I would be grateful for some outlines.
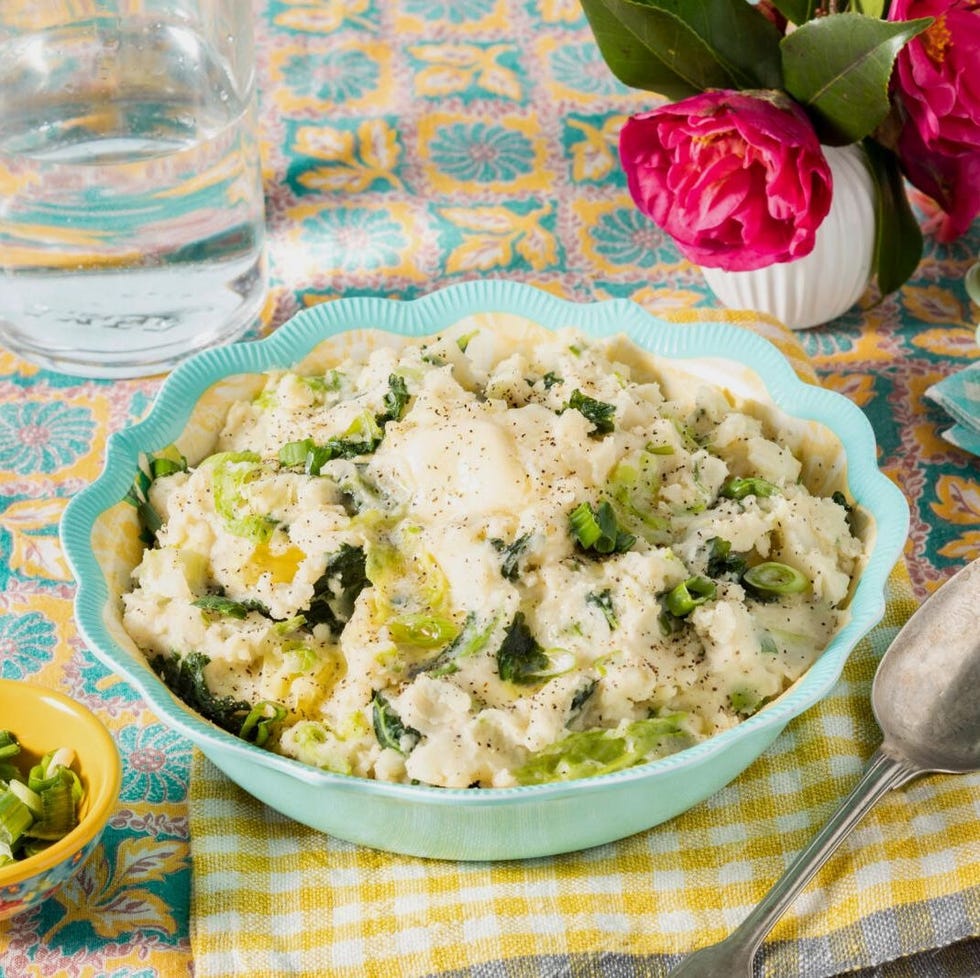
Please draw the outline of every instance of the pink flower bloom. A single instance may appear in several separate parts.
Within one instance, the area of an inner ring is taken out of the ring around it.
[[[631,194],[638,208],[672,237],[685,257],[703,266],[741,272],[803,257],[813,249],[816,230],[831,208],[832,175],[812,125],[801,108],[779,92],[709,91],[628,119],[620,134],[620,156]]]
[[[925,32],[912,39],[898,54],[890,88],[902,125],[896,147],[905,176],[920,190],[934,199],[947,214],[936,236],[948,242],[963,233],[980,211],[980,0],[893,0],[887,17],[894,22],[930,16],[937,19]]]

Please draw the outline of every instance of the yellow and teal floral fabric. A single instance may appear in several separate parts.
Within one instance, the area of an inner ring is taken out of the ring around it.
[[[298,309],[342,296],[370,293],[410,299],[464,278],[519,279],[575,301],[629,296],[657,315],[684,320],[722,316],[701,275],[631,204],[617,161],[617,133],[625,117],[654,103],[611,78],[575,0],[256,0],[261,122],[272,288],[257,335],[268,334]],[[107,436],[144,415],[161,380],[86,381],[42,371],[0,350],[0,676],[35,680],[66,691],[94,709],[113,730],[124,762],[122,793],[101,845],[73,883],[35,911],[0,924],[1,978],[170,978],[223,973],[213,950],[213,893],[193,887],[192,866],[207,881],[209,849],[195,845],[195,833],[217,804],[231,806],[234,833],[269,832],[268,839],[300,837],[231,791],[120,681],[99,664],[80,641],[71,616],[74,587],[58,543],[57,524],[66,501],[100,472]],[[888,625],[854,662],[840,690],[852,712],[828,717],[827,742],[851,745],[839,760],[825,759],[802,781],[785,759],[800,745],[791,732],[758,767],[680,826],[665,826],[623,845],[630,861],[617,867],[606,848],[590,857],[618,901],[633,893],[650,915],[628,908],[590,932],[586,917],[607,900],[592,890],[548,889],[535,863],[458,872],[323,843],[325,857],[339,881],[331,934],[388,954],[384,930],[371,922],[396,900],[395,872],[435,928],[467,878],[479,903],[474,948],[513,924],[512,955],[494,965],[478,962],[465,939],[436,954],[436,936],[424,937],[417,973],[478,976],[558,973],[563,960],[579,976],[657,975],[680,947],[693,943],[689,901],[672,915],[670,893],[699,865],[714,939],[733,924],[856,776],[856,759],[875,739],[864,701],[872,665],[894,627]],[[839,320],[793,338],[771,321],[753,327],[778,340],[799,365],[862,406],[876,430],[882,467],[903,488],[913,507],[905,611],[980,551],[980,475],[974,458],[941,438],[949,419],[925,394],[932,384],[980,359],[973,332],[980,311],[969,302],[961,279],[980,251],[980,224],[953,246],[927,239],[925,259],[902,290],[877,303],[871,293]],[[849,861],[830,871],[826,902],[800,905],[772,960],[791,969],[812,950],[828,969],[849,946],[857,966],[871,966],[862,949],[894,956],[977,934],[977,780],[926,781],[869,820]],[[971,944],[960,944],[893,975],[980,973]],[[538,899],[557,912],[571,907],[581,925],[563,940],[530,912]],[[931,846],[913,866],[894,838],[908,818]],[[535,963],[533,939],[548,932],[546,957]],[[746,860],[721,863],[720,852],[744,848]],[[381,973],[366,966],[322,974]],[[807,908],[829,916],[798,924]],[[804,928],[841,924],[833,935]],[[385,973],[400,974],[398,960],[388,959]],[[715,855],[700,864],[698,846]],[[571,880],[589,884],[584,868]],[[948,812],[968,813],[949,825]]]

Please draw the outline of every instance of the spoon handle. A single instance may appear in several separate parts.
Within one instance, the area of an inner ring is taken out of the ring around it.
[[[904,783],[921,772],[901,756],[893,756],[883,744],[870,758],[859,781],[808,846],[799,853],[783,874],[731,935],[719,943],[696,951],[670,973],[670,978],[716,978],[720,975],[753,978],[752,958],[768,932],[838,846],[847,834],[887,791]]]

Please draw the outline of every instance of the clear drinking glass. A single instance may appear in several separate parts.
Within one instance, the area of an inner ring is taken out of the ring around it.
[[[0,344],[25,358],[60,372],[91,377],[125,377],[158,373],[200,349],[237,338],[253,324],[265,296],[264,207],[257,136],[253,24],[250,0],[0,0]]]

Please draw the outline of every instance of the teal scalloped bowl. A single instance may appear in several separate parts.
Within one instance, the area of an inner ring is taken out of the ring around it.
[[[561,300],[532,287],[489,279],[451,286],[411,302],[367,297],[342,298],[301,312],[267,339],[204,351],[182,364],[165,381],[146,419],[109,437],[104,473],[69,502],[60,525],[63,545],[78,585],[75,607],[79,630],[94,656],[143,695],[155,715],[188,738],[231,779],[265,804],[298,821],[341,839],[383,850],[426,857],[471,860],[518,859],[579,850],[625,837],[660,824],[712,795],[735,778],[772,743],[789,721],[819,701],[833,688],[853,647],[884,615],[886,582],[908,536],[909,510],[904,496],[877,468],[875,438],[865,415],[843,396],[802,382],[776,347],[747,330],[724,323],[674,324],[657,319],[628,299],[582,304]],[[155,675],[120,625],[120,596],[140,555],[134,509],[123,501],[137,471],[140,454],[186,440],[192,446],[219,420],[222,404],[249,376],[270,368],[292,366],[325,340],[341,344],[363,329],[411,337],[437,332],[467,317],[523,317],[550,329],[572,326],[600,337],[623,333],[649,351],[726,381],[763,389],[784,414],[827,426],[841,442],[838,464],[859,507],[868,514],[869,557],[852,597],[850,619],[807,673],[779,699],[734,728],[675,755],[620,772],[564,783],[472,790],[389,783],[329,773],[255,747],[216,728],[176,699]]]

